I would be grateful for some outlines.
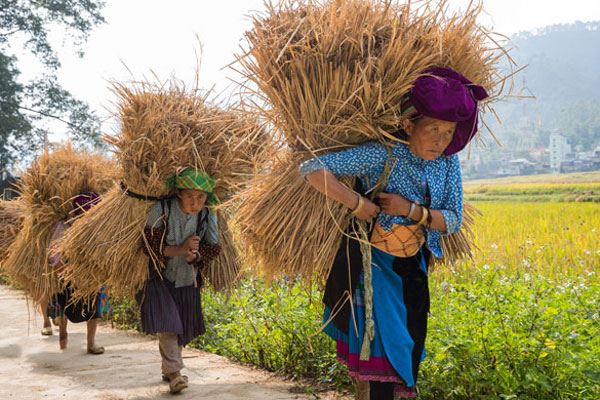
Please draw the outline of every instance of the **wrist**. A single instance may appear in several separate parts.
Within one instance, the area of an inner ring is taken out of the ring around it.
[[[352,192],[353,196],[352,194],[351,199],[347,202],[346,206],[352,211],[354,211],[359,207],[361,198],[362,196],[359,194],[355,192]]]
[[[352,210],[352,214],[354,215],[358,215],[358,213],[364,208],[365,200],[362,196],[359,195],[358,200],[356,207]]]
[[[177,246],[177,252],[179,256],[186,255],[187,253],[187,249],[184,244]]]
[[[415,204],[415,206],[414,211],[410,217],[411,220],[416,222],[420,221],[423,215],[423,206],[419,205],[420,204]]]

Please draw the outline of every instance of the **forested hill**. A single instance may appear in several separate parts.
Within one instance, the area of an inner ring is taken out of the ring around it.
[[[525,32],[514,35],[511,39],[514,47],[511,54],[519,65],[528,65],[526,69],[518,75],[517,83],[525,86],[536,99],[530,100],[511,101],[498,107],[506,124],[499,130],[499,134],[505,143],[512,144],[515,135],[522,135],[524,129],[536,135],[537,144],[546,145],[548,133],[557,128],[570,139],[572,144],[588,147],[600,144],[600,21],[549,26],[534,32]]]

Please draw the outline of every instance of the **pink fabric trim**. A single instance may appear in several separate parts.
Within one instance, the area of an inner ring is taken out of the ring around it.
[[[394,400],[406,398],[416,398],[418,393],[412,388],[408,388],[396,373],[388,360],[384,357],[370,357],[369,361],[361,361],[358,354],[350,354],[348,346],[344,341],[337,340],[337,361],[344,365],[349,369],[348,373],[351,378],[362,381],[373,381],[394,383]],[[362,372],[363,369],[369,372]],[[381,371],[381,375],[376,373]]]
[[[348,367],[349,373],[354,374],[350,376],[357,377],[357,376],[368,377],[360,380],[373,380],[385,382],[392,382],[403,383],[403,382],[396,372],[393,367],[385,357],[377,357],[371,356],[368,361],[364,361],[360,360],[359,354],[350,353],[348,346],[345,342],[338,340],[337,343],[337,360]]]

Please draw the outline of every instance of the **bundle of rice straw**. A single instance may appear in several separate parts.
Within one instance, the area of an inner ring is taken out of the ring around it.
[[[18,186],[20,194],[19,202],[22,202],[23,216],[22,228],[8,249],[8,254],[3,264],[5,270],[13,281],[26,290],[35,301],[54,294],[61,290],[56,274],[49,267],[47,253],[53,229],[58,222],[72,219],[73,204],[72,199],[82,192],[89,191],[101,194],[114,184],[116,171],[113,162],[99,154],[75,150],[68,144],[50,152],[46,150],[23,174]]]
[[[149,210],[159,199],[174,195],[166,183],[168,178],[187,168],[201,169],[217,179],[217,194],[223,201],[251,175],[255,164],[251,152],[264,146],[256,143],[265,133],[253,118],[236,111],[224,111],[207,104],[206,95],[196,90],[189,91],[174,82],[163,84],[137,82],[130,85],[114,84],[114,91],[118,99],[118,116],[121,126],[118,135],[104,138],[112,145],[123,175],[122,182],[107,193],[103,200],[69,229],[59,249],[68,261],[62,276],[73,284],[76,298],[87,298],[103,287],[113,295],[130,297],[140,290],[147,279],[149,259],[143,251],[144,241],[143,231]],[[208,278],[218,290],[234,283],[238,277],[240,268],[238,257],[232,245],[226,215],[223,210],[218,210],[223,251],[221,257],[209,267]]]
[[[500,59],[509,56],[494,36],[475,22],[481,7],[469,7],[464,13],[449,15],[446,1],[420,1],[401,4],[391,1],[370,0],[284,1],[277,6],[269,5],[265,14],[254,18],[254,28],[247,33],[248,49],[238,60],[242,72],[266,105],[255,110],[273,125],[287,147],[275,161],[263,166],[265,173],[257,175],[247,190],[240,194],[241,205],[236,217],[239,234],[257,267],[268,277],[284,274],[309,278],[326,278],[348,218],[348,210],[319,194],[302,180],[297,170],[301,162],[316,155],[373,140],[382,142],[398,140],[387,132],[395,132],[404,118],[400,111],[401,98],[410,90],[414,81],[428,68],[435,66],[450,67],[486,89],[491,96],[481,108],[492,110],[489,105],[503,93],[506,77],[500,77],[497,66]],[[462,231],[444,244],[450,261],[470,253],[468,236]],[[466,217],[465,224],[468,233],[470,219]]]
[[[20,200],[6,200],[0,199],[0,269],[3,259],[6,257],[8,248],[15,240],[22,225],[24,215],[23,204]]]
[[[236,283],[240,276],[242,262],[238,247],[234,242],[233,236],[230,225],[230,217],[237,204],[233,198],[235,194],[244,189],[257,172],[256,168],[264,163],[272,152],[274,145],[271,138],[264,127],[260,125],[256,117],[240,110],[223,110],[216,107],[206,109],[207,116],[204,121],[205,125],[202,134],[195,136],[196,146],[205,149],[206,153],[202,158],[204,167],[207,171],[212,171],[212,176],[217,178],[216,192],[223,205],[216,208],[219,228],[219,238],[222,248],[221,255],[211,262],[204,274],[207,280],[215,290],[228,290]]]

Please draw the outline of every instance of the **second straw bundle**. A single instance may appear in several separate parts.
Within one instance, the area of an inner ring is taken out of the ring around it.
[[[60,248],[62,253],[69,261],[62,276],[73,283],[76,297],[84,298],[95,293],[103,286],[113,295],[132,296],[141,289],[148,276],[149,259],[143,251],[144,241],[143,231],[149,210],[160,199],[173,195],[166,183],[169,178],[187,167],[202,170],[217,179],[217,194],[224,199],[250,175],[253,162],[244,159],[244,154],[262,146],[253,144],[264,134],[251,118],[232,112],[225,112],[207,104],[206,98],[195,91],[188,91],[174,84],[170,87],[145,83],[137,83],[130,86],[115,84],[115,92],[118,96],[118,116],[121,123],[121,129],[118,136],[106,138],[112,144],[123,175],[123,182],[111,190],[96,207],[75,223],[65,236]],[[209,267],[208,278],[219,288],[229,285],[236,280],[239,273],[239,262],[233,246],[223,242],[223,255]],[[222,241],[229,237],[225,215],[218,211]],[[243,165],[239,176],[231,169],[237,165]]]

